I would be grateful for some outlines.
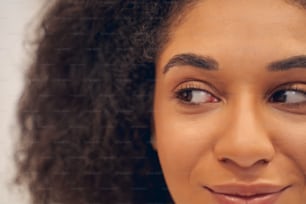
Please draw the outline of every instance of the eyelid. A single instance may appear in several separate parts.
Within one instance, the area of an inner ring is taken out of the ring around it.
[[[210,83],[209,82],[196,79],[186,79],[178,84],[178,85],[173,88],[172,92],[175,92],[180,89],[186,89],[191,88],[201,90],[203,90],[217,97],[220,96],[219,91]]]
[[[285,86],[285,90],[294,90],[299,91],[305,93],[306,93],[306,83],[299,83],[301,84],[297,83],[293,83],[295,84],[288,85],[286,88]]]
[[[213,101],[209,100],[209,102],[205,102],[205,104],[212,103],[221,102],[222,100],[221,96],[220,98],[216,90],[210,83],[198,80],[197,80],[191,79],[193,80],[185,80],[177,85],[174,89],[173,93],[172,95],[174,99],[179,101],[190,106],[191,105],[200,105],[204,103],[199,103],[185,102],[179,97],[182,92],[193,90],[191,91],[199,91],[211,96],[211,97],[215,99]]]
[[[300,82],[296,81],[298,82],[290,82],[283,84],[280,85],[275,88],[269,89],[265,95],[265,98],[269,101],[270,98],[275,92],[283,90],[289,90],[298,91],[303,93],[306,94],[306,82]]]

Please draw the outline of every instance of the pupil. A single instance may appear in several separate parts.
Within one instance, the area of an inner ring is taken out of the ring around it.
[[[286,91],[282,90],[283,91],[278,91],[273,95],[271,101],[272,99],[272,102],[282,103],[286,102],[287,98],[287,96]]]
[[[192,99],[192,90],[185,90],[180,94],[180,98],[185,101],[191,101]]]

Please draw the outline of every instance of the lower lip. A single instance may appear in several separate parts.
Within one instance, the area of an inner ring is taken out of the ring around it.
[[[214,195],[219,204],[274,204],[280,195],[282,193],[280,192],[276,193],[274,193],[263,196],[261,196],[250,198],[241,198],[233,196],[230,196],[222,194],[218,194],[214,193]]]

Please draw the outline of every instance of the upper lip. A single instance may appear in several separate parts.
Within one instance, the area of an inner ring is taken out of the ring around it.
[[[221,194],[229,196],[239,197],[250,198],[248,197],[263,196],[278,193],[283,191],[289,187],[291,187],[289,185],[285,186],[283,185],[263,184],[251,184],[253,185],[247,184],[226,184],[224,185],[204,186],[204,188],[205,188],[213,193],[217,194]]]

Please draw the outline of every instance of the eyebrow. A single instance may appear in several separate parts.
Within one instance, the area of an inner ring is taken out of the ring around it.
[[[218,70],[218,62],[213,59],[209,57],[199,55],[191,53],[182,53],[184,54],[180,54],[176,55],[170,59],[168,63],[164,66],[163,73],[165,73],[171,69],[172,67],[181,66],[190,66],[199,68],[207,70]]]
[[[306,68],[306,55],[301,55],[297,56],[294,56],[286,59],[273,62],[268,65],[268,70],[271,71],[286,71],[291,69],[300,68]]]
[[[163,73],[165,73],[171,69],[172,67],[183,66],[190,66],[199,68],[207,70],[218,70],[219,68],[218,62],[212,58],[207,56],[198,55],[193,53],[182,53],[184,54],[180,54],[176,55],[170,59],[168,63],[164,66],[164,70]],[[301,68],[305,68],[306,70],[306,55],[299,55],[297,56],[289,57],[289,58],[273,62],[272,62],[266,67],[270,71],[286,71],[292,69]]]

